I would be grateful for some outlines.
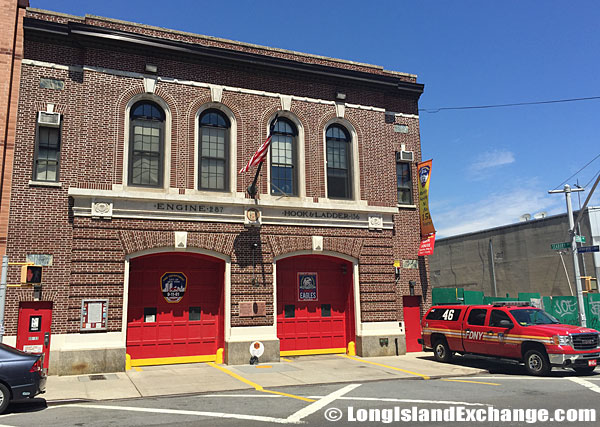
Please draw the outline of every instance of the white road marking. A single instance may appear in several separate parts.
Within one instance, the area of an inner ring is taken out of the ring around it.
[[[337,400],[364,401],[377,401],[386,402],[409,403],[441,404],[448,405],[477,406],[492,406],[489,404],[468,402],[456,401],[421,400],[417,399],[380,398],[368,397],[348,397],[345,396],[337,398]],[[284,397],[279,395],[254,395],[250,394],[222,395],[215,394],[213,395],[201,395],[197,397],[213,397],[217,398],[228,397],[253,398],[255,397],[260,398],[279,398]],[[322,399],[327,396],[321,396],[314,395],[310,396],[304,396],[312,399]]]
[[[573,377],[568,379],[572,380],[571,381],[579,384],[597,393],[600,393],[600,386],[599,386],[588,381],[582,378],[577,377]]]
[[[97,409],[108,410],[117,410],[135,412],[140,412],[164,414],[206,416],[206,417],[225,418],[258,421],[286,424],[294,424],[299,423],[292,420],[280,418],[261,416],[238,414],[234,414],[215,412],[195,411],[152,408],[134,407],[103,405],[80,404],[70,405],[70,407],[77,407]]]
[[[333,402],[341,397],[345,394],[353,390],[362,384],[351,384],[331,393],[303,408],[288,417],[287,420],[294,423],[298,423],[304,418],[314,413]]]
[[[358,397],[339,397],[338,400],[368,401],[394,402],[403,403],[413,403],[436,404],[456,405],[469,406],[492,406],[492,404],[477,403],[454,401],[444,401],[430,400],[408,399],[384,398]],[[310,396],[310,398],[319,398],[319,396]]]

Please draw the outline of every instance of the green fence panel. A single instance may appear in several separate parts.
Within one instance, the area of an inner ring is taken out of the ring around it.
[[[484,297],[484,293],[480,291],[464,291],[464,304],[467,305],[479,305],[483,304]]]
[[[539,299],[541,298],[541,294],[539,293],[519,293],[518,296],[518,301],[525,301],[530,302],[532,298],[535,299]]]
[[[542,299],[542,306],[543,310],[547,312],[549,314],[554,316],[554,314],[552,310],[552,298],[549,296],[543,296]]]
[[[596,293],[587,294],[586,305],[586,321],[587,327],[594,328],[592,329],[600,330],[600,294]]]
[[[464,298],[464,288],[432,288],[432,305],[441,304],[446,304],[450,303],[457,304],[463,304]]]
[[[564,324],[579,325],[578,313],[578,309],[577,298],[573,296],[553,296],[551,304],[551,310],[550,314],[557,318],[559,322]]]
[[[511,301],[518,301],[518,299],[517,298],[505,297],[494,297],[484,296],[483,300],[483,304],[492,304],[495,302],[500,301],[504,302]]]

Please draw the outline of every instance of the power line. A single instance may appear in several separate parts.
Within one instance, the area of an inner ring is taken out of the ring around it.
[[[591,179],[588,183],[583,186],[583,188],[585,188],[589,186],[592,182],[593,181],[597,178],[598,174],[600,174],[600,171],[598,171]]]
[[[450,107],[442,107],[435,109],[419,109],[420,112],[432,113],[436,113],[445,110],[456,110],[479,109],[500,108],[505,107],[509,107],[531,105],[549,104],[556,103],[560,103],[582,101],[596,100],[600,99],[600,96],[591,97],[575,98],[554,100],[542,101],[526,102],[503,104],[484,105],[478,106],[472,106]]]
[[[560,184],[553,189],[554,190],[555,190],[562,186],[579,173],[583,170],[593,162],[600,157],[600,154],[599,154],[581,168],[576,172]]]

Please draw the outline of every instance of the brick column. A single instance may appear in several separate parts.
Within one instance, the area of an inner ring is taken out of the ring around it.
[[[9,213],[9,206],[11,190],[15,135],[17,118],[21,64],[23,56],[23,18],[25,14],[25,8],[29,6],[29,0],[0,0],[0,57],[0,256],[5,254],[8,229]]]

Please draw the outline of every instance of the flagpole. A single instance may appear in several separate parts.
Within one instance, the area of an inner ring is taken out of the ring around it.
[[[265,162],[260,162],[257,168],[257,170],[255,176],[252,183],[247,189],[248,195],[249,193],[250,198],[255,199],[257,192],[257,186],[256,188],[257,181],[262,165]]]
[[[248,195],[249,193],[250,198],[255,199],[257,194],[257,186],[256,188],[257,181],[262,165],[265,162],[261,161],[258,165],[256,173],[252,183],[247,189]],[[273,130],[278,119],[278,114],[276,114],[270,126],[268,138],[272,137]]]

